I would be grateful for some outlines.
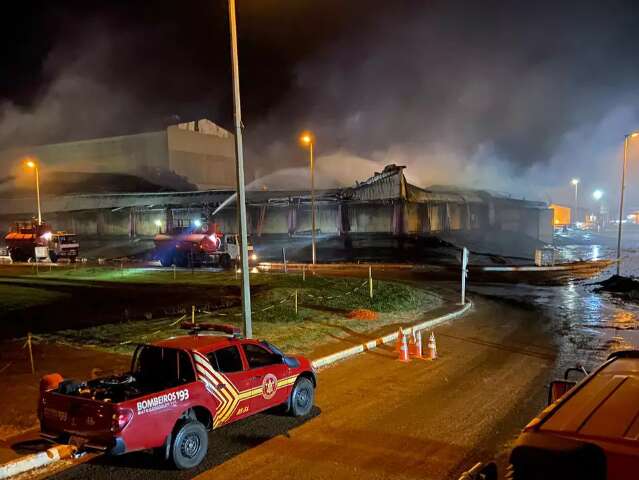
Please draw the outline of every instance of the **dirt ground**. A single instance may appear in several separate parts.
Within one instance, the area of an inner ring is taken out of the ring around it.
[[[0,441],[37,426],[36,408],[39,390],[39,380],[45,374],[57,372],[68,378],[88,378],[97,373],[107,375],[116,371],[126,371],[129,367],[129,356],[111,354],[85,348],[75,348],[51,344],[43,345],[33,344],[33,351],[35,374],[31,373],[30,363],[27,349],[23,348],[24,342],[3,342],[0,351],[0,378],[3,384],[2,405],[0,412]]]

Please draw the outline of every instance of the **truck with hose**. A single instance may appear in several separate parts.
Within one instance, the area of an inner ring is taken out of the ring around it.
[[[219,231],[216,224],[201,224],[195,225],[173,227],[164,233],[159,233],[154,237],[155,251],[155,256],[160,262],[162,266],[167,267],[174,265],[180,267],[218,266],[227,269],[239,266],[241,257],[241,252],[239,236],[235,234],[224,234]],[[248,248],[249,264],[253,265],[258,261],[253,246],[249,243]]]

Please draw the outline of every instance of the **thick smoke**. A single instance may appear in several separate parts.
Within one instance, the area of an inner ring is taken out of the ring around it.
[[[380,14],[369,28],[345,32],[319,55],[299,65],[296,90],[254,133],[261,140],[281,136],[283,124],[312,129],[317,135],[317,151],[328,156],[318,158],[318,166],[326,161],[335,165],[338,178],[350,181],[362,173],[353,171],[352,157],[366,158],[381,166],[387,163],[408,165],[407,174],[420,185],[449,184],[511,192],[517,196],[557,201],[572,201],[571,177],[581,177],[584,196],[598,186],[613,195],[618,189],[619,149],[625,133],[639,126],[637,110],[639,72],[631,54],[636,25],[629,4],[604,5],[581,1],[578,9],[566,2],[428,2],[404,2],[391,13]],[[281,143],[271,145],[273,159],[286,157]],[[303,153],[291,149],[290,156],[303,161]],[[294,143],[294,128],[289,129],[289,143]]]
[[[463,2],[455,0],[412,1],[362,0],[310,2],[248,1],[239,3],[240,57],[247,165],[262,177],[254,183],[269,188],[304,188],[308,183],[307,152],[296,143],[300,130],[311,129],[316,135],[318,186],[347,185],[366,178],[389,162],[407,166],[408,179],[419,185],[451,184],[509,192],[520,197],[572,202],[571,177],[580,177],[583,202],[594,188],[602,188],[611,204],[615,204],[619,180],[620,149],[624,134],[639,127],[639,65],[633,61],[639,23],[638,6],[631,1],[592,2]],[[0,104],[0,148],[144,131],[160,127],[174,113],[185,121],[205,116],[227,128],[232,124],[225,2],[194,2],[193,8],[177,10],[167,1],[150,10],[141,2],[113,12],[96,9],[90,21],[75,12],[44,61],[42,87],[26,105],[7,100]],[[630,200],[639,206],[639,195],[629,188]],[[635,177],[632,161],[629,186]]]

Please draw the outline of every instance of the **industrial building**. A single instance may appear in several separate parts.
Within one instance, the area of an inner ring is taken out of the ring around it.
[[[96,191],[121,191],[124,175],[132,176],[143,180],[144,184],[135,190],[151,191],[192,189],[235,188],[234,163],[235,156],[233,135],[209,120],[203,119],[170,126],[163,130],[120,136],[44,145],[13,148],[0,152],[0,164],[6,167],[18,165],[22,157],[35,157],[45,173],[43,180],[54,178],[52,184],[71,183],[75,177],[78,184],[69,186],[68,191],[82,191],[82,183],[90,182]],[[247,181],[252,180],[251,172],[247,171]]]

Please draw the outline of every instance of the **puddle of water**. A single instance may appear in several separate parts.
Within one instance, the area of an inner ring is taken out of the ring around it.
[[[483,294],[516,300],[536,307],[550,320],[559,350],[555,374],[562,375],[565,369],[579,363],[589,369],[599,364],[613,351],[630,348],[639,348],[639,304],[626,302],[606,293],[595,293],[594,282],[607,278],[614,273],[614,266],[595,279],[563,286],[547,287],[524,285],[508,285],[470,286],[471,289]],[[613,245],[566,245],[559,248],[558,256],[564,261],[572,261],[583,259],[616,258],[616,251]],[[639,240],[629,242],[623,253],[622,275],[639,276],[639,256],[637,252]]]

